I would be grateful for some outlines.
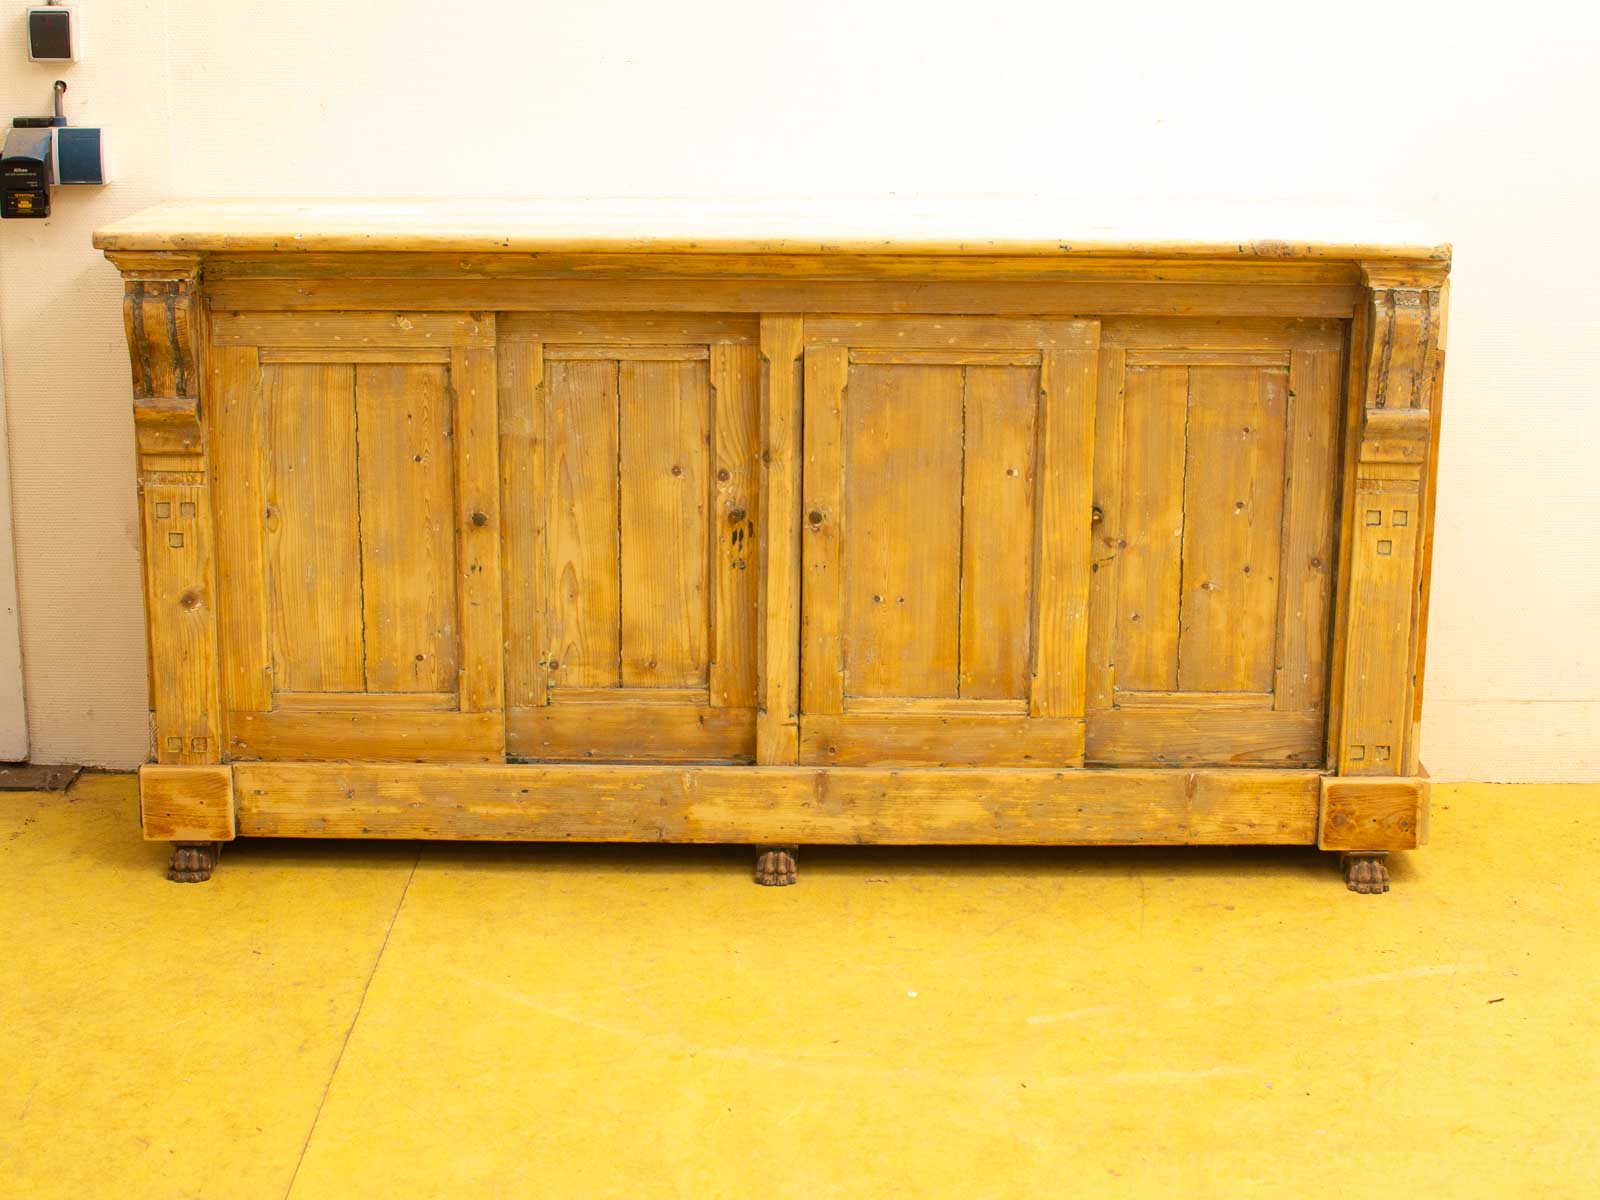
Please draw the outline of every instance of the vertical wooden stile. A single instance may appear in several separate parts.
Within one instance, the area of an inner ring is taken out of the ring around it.
[[[710,346],[710,372],[713,407],[711,547],[713,579],[712,631],[713,641],[709,685],[711,706],[753,708],[756,702],[756,640],[761,565],[758,532],[762,525],[759,467],[760,422],[759,405],[759,348],[749,344],[718,342]]]
[[[545,452],[546,447],[543,345],[537,341],[504,341],[498,348],[498,380],[501,462],[502,548],[504,578],[505,702],[508,707],[544,706],[548,701],[548,674],[545,612],[548,584],[546,561],[548,510]]]
[[[1046,351],[1042,359],[1041,386],[1043,393],[1040,446],[1035,651],[1029,710],[1034,717],[1084,717],[1085,705],[1093,494],[1093,455],[1098,364],[1098,324],[1090,323],[1092,338],[1089,348]]]
[[[765,513],[762,584],[763,595],[757,731],[757,763],[781,764],[798,762],[798,708],[800,684],[801,468],[803,318],[797,315],[764,315],[761,319],[762,388],[761,395]]]

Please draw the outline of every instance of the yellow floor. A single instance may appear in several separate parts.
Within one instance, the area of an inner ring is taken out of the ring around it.
[[[233,845],[209,885],[165,883],[165,848],[138,840],[132,778],[86,775],[70,794],[0,794],[0,1194],[9,1197],[796,1197],[1399,1196],[1588,1197],[1600,1195],[1600,787],[1436,786],[1432,846],[1394,859],[1395,890],[1381,898],[1347,894],[1327,857],[1312,851],[810,850],[797,888],[757,889],[739,848],[604,848],[282,842]]]

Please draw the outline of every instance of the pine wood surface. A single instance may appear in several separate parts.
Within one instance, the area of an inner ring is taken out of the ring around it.
[[[512,199],[385,199],[177,200],[154,206],[96,232],[94,245],[108,251],[223,250],[288,253],[361,250],[506,251],[705,251],[783,253],[1123,254],[1143,257],[1244,259],[1311,258],[1448,261],[1449,249],[1413,226],[1360,213],[1299,213],[1289,229],[1282,213],[1260,208],[1206,211],[1197,205],[1184,205],[1182,222],[1123,206],[1114,214],[1073,213],[1069,203],[1055,197],[864,196],[753,200],[701,198],[535,197]]]
[[[639,765],[392,766],[342,763],[239,763],[234,768],[240,835],[602,841],[770,842],[872,844],[1312,844],[1316,841],[1320,777],[1312,771],[973,770]]]
[[[1019,210],[960,239],[936,238],[933,216],[891,238],[758,233],[772,214],[729,218],[713,236],[690,236],[685,210],[628,211],[482,206],[338,211],[293,205],[171,207],[106,232],[99,240],[125,274],[150,628],[154,761],[172,769],[234,769],[241,833],[385,831],[383,836],[651,836],[788,845],[809,840],[1285,840],[1374,855],[1424,840],[1427,790],[1415,782],[1449,248],[1423,242],[1038,239]],[[216,777],[151,775],[146,831],[215,842]],[[448,778],[479,787],[555,788],[573,810],[468,798]],[[817,797],[836,797],[850,812],[816,818]],[[407,787],[412,816],[383,815]]]

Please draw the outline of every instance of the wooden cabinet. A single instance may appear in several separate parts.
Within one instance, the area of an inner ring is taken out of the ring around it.
[[[507,645],[507,753],[515,758],[584,761],[755,761],[759,499],[759,320],[749,317],[539,314],[521,313],[501,319],[500,406],[505,465]]]
[[[909,317],[807,319],[805,326],[803,562],[799,760],[806,763],[852,765],[1009,766],[1082,765],[1098,323],[1092,321]]]
[[[209,373],[212,408],[210,447],[220,604],[220,679],[229,759],[373,758],[499,760],[503,754],[501,614],[494,323],[465,313],[403,316],[348,314],[311,318],[282,314],[227,315],[213,321]]]
[[[1113,325],[1100,365],[1103,388],[1095,478],[1100,507],[1090,608],[1088,759],[1105,764],[1320,765],[1323,761],[1335,553],[1340,406],[1345,367],[1344,332],[1337,323],[1240,321],[1206,327],[1183,321]]]
[[[1052,237],[952,241],[659,235],[578,222],[537,205],[469,212],[234,204],[160,208],[98,235],[127,282],[152,666],[153,749],[141,783],[145,836],[178,842],[174,878],[204,877],[222,840],[274,835],[753,842],[763,882],[789,882],[797,843],[1307,843],[1341,851],[1356,891],[1387,887],[1383,855],[1425,840],[1427,791],[1416,754],[1448,248],[1364,243],[1076,243]]]

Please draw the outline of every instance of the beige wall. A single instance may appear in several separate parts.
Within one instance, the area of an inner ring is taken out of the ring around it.
[[[143,655],[128,388],[115,273],[88,245],[91,229],[164,195],[345,194],[1032,192],[1155,198],[1180,226],[1187,205],[1212,198],[1386,210],[1423,219],[1457,244],[1424,755],[1435,774],[1499,779],[1600,777],[1600,493],[1593,464],[1600,424],[1600,252],[1590,230],[1600,199],[1592,122],[1600,108],[1594,24],[1585,7],[1438,5],[1124,6],[820,2],[808,4],[367,0],[80,0],[89,57],[62,73],[26,64],[19,19],[0,27],[0,114],[46,111],[53,77],[66,77],[74,118],[106,127],[117,182],[102,191],[58,192],[51,221],[0,223],[0,307],[30,723],[36,760],[131,765],[145,750]]]

